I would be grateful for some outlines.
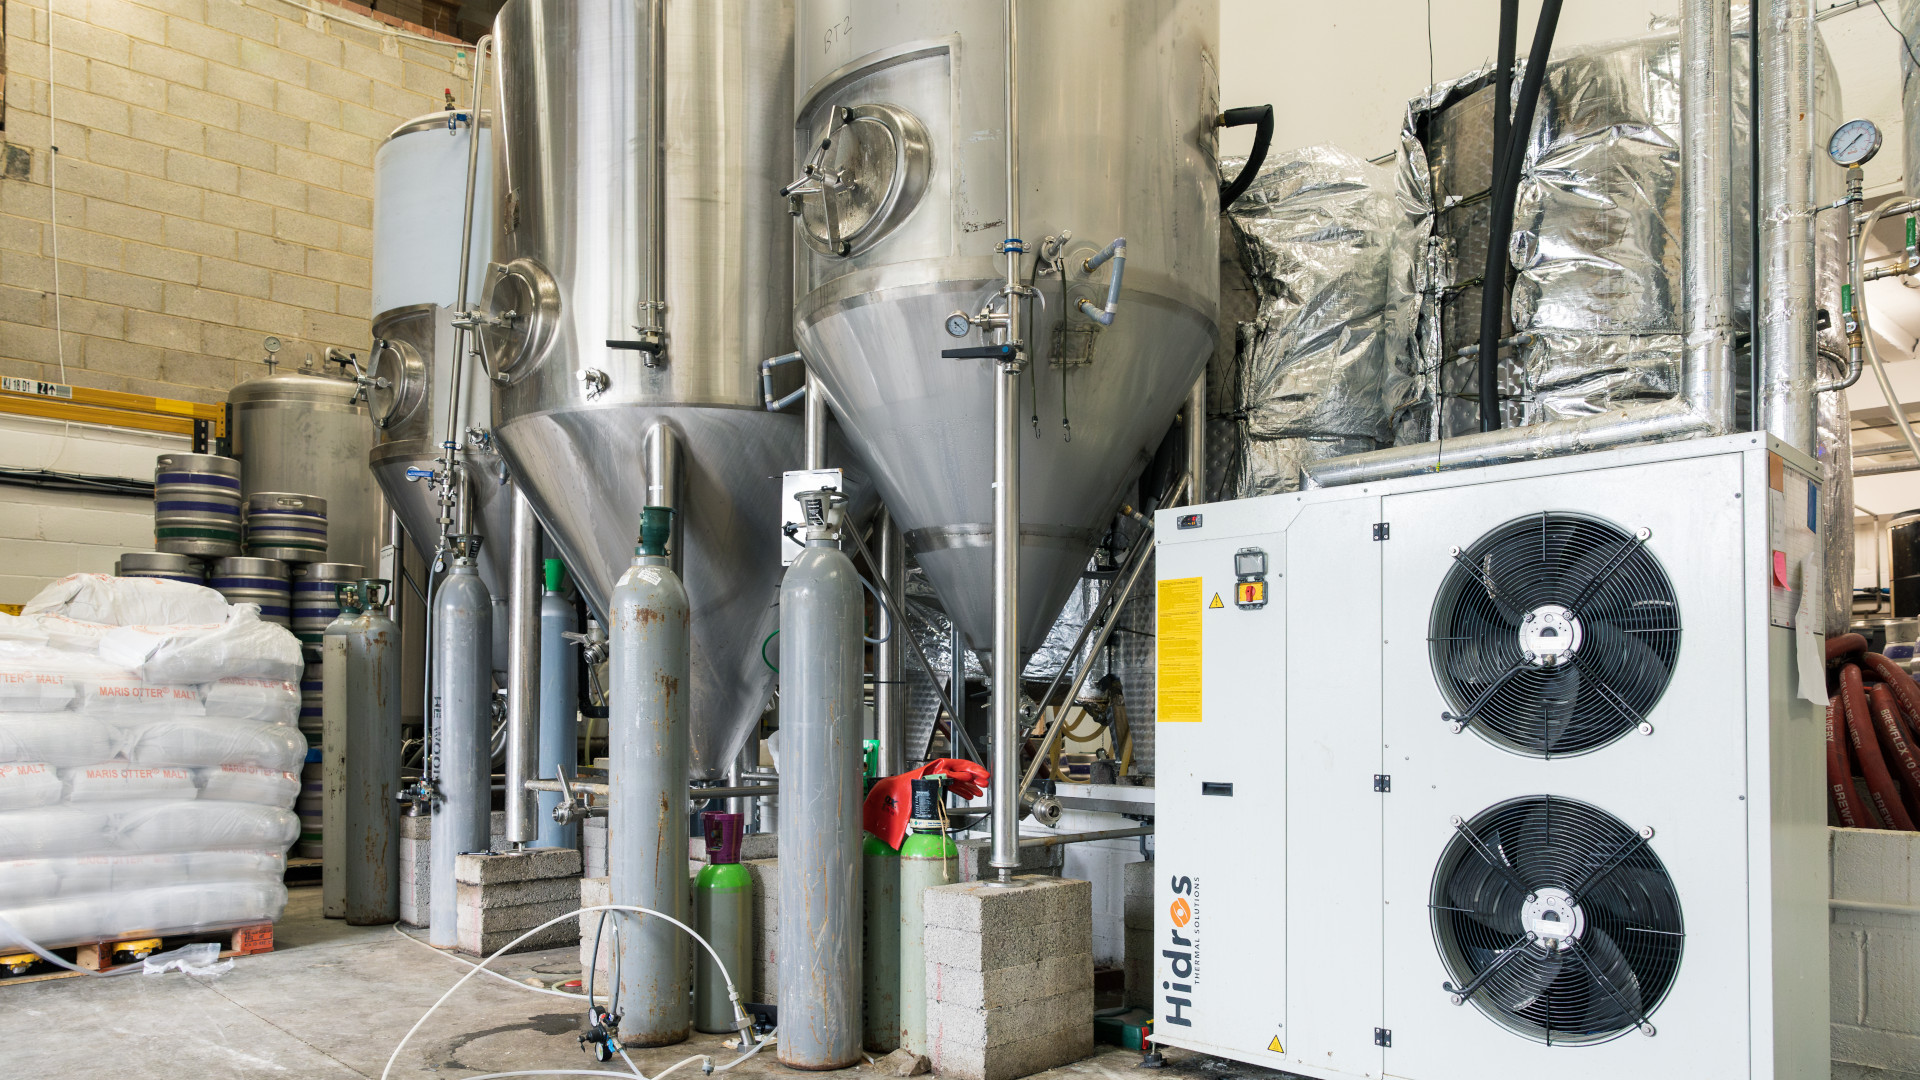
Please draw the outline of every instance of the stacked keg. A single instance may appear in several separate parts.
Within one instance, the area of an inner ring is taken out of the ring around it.
[[[209,585],[224,596],[229,604],[248,603],[258,605],[261,620],[291,627],[291,594],[289,570],[286,563],[276,559],[245,557],[220,558],[213,563]]]
[[[206,584],[205,567],[201,562],[185,555],[162,552],[129,552],[115,562],[114,576],[156,578],[203,586]]]
[[[325,561],[327,554],[327,504],[325,499],[311,495],[275,492],[256,492],[247,496],[245,502],[245,553],[252,557],[278,560],[293,565]]]
[[[155,547],[158,552],[205,560],[242,554],[241,469],[239,460],[215,455],[176,453],[159,455],[156,460],[155,483]]]
[[[325,562],[315,562],[295,571],[296,576],[292,580],[292,628],[304,648],[310,650],[318,649],[327,626],[339,615],[340,608],[336,588],[340,583],[356,582],[368,577],[366,568],[360,564]]]

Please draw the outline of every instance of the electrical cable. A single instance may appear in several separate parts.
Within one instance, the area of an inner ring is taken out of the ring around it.
[[[57,65],[55,61],[54,30],[56,21],[53,0],[47,0],[46,9],[48,16],[47,39],[47,85],[49,138],[48,142],[49,230],[51,241],[52,275],[57,357],[61,383],[66,380],[62,310],[60,231],[58,219],[58,185],[57,181],[58,139],[56,127],[55,94]]]
[[[735,1015],[744,1033],[751,1028],[740,1005],[739,994],[724,961],[710,943],[695,930],[671,915],[641,906],[608,904],[584,907],[558,916],[524,932],[471,968],[432,1005],[412,1026],[396,1046],[382,1072],[380,1080],[387,1080],[400,1053],[430,1017],[462,986],[476,974],[523,942],[551,926],[589,911],[620,911],[652,916],[681,929],[708,951],[727,984]],[[518,1073],[502,1073],[495,1076],[526,1075]],[[0,930],[7,929],[0,917]],[[649,1080],[659,1080],[663,1073]]]
[[[523,983],[493,969],[482,969],[487,974],[507,984],[530,992],[579,1000],[591,1000],[591,972],[589,978],[588,994],[580,994]],[[396,923],[394,929],[399,936],[451,961],[471,968],[479,966],[453,953],[440,949],[407,933]]]
[[[110,977],[129,974],[144,970],[144,965],[130,965],[103,972],[80,967],[58,956],[24,935],[4,916],[0,914],[0,935],[18,943],[45,961],[70,971],[89,976]]]
[[[1916,69],[1920,69],[1920,56],[1916,56],[1912,43],[1887,14],[1880,0],[1873,0],[1874,5],[1890,28],[1901,38],[1907,58],[1913,63]]]

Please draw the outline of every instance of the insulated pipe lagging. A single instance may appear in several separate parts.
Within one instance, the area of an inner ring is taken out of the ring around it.
[[[1768,433],[1809,455],[1815,452],[1816,293],[1813,188],[1815,114],[1812,103],[1813,33],[1812,9],[1808,0],[1767,0],[1756,6],[1756,55],[1761,97],[1754,107],[1758,161],[1758,295],[1755,316],[1759,382],[1755,391]]]
[[[760,368],[764,405],[768,412],[780,411],[806,396],[807,388],[805,383],[784,397],[775,398],[773,388],[773,372],[775,368],[791,363],[803,361],[804,358],[800,352],[796,351],[760,361]]]
[[[1114,262],[1105,309],[1101,310],[1091,301],[1083,297],[1077,303],[1078,309],[1089,318],[1102,325],[1111,325],[1115,317],[1121,293],[1126,259],[1126,239],[1122,237],[1114,240],[1100,252],[1084,262],[1083,268],[1089,275],[1110,260]]]
[[[1480,430],[1491,431],[1500,428],[1497,354],[1506,308],[1506,278],[1515,204],[1533,118],[1543,82],[1561,7],[1561,0],[1544,0],[1520,91],[1503,150],[1498,155],[1498,171],[1494,179],[1485,275],[1483,279],[1478,379]],[[1503,100],[1496,102],[1496,119],[1507,103]],[[1503,33],[1506,14],[1503,8]]]

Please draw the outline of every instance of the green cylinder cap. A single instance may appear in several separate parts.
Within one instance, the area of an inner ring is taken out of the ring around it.
[[[647,506],[642,509],[640,524],[640,545],[637,553],[643,556],[665,557],[668,540],[670,536],[673,508],[659,506]]]
[[[544,564],[545,590],[552,592],[559,592],[563,588],[564,580],[564,562],[559,559],[545,559]]]

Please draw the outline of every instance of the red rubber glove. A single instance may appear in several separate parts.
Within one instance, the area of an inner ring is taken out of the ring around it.
[[[962,759],[935,759],[923,767],[877,780],[865,799],[862,816],[865,830],[897,850],[903,841],[911,811],[910,781],[927,775],[944,774],[948,779],[948,789],[966,799],[977,798],[990,778],[989,771],[976,763]]]

